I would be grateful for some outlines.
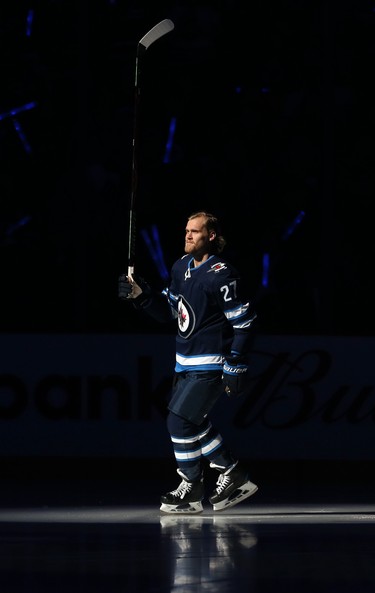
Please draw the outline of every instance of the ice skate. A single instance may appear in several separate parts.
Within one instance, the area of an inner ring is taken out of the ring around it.
[[[178,469],[177,472],[180,476],[182,480],[178,488],[161,496],[161,502],[160,511],[167,513],[184,513],[186,514],[199,513],[203,511],[202,499],[204,495],[203,484],[203,480],[195,481],[189,481],[182,471]]]
[[[234,506],[254,494],[258,489],[257,485],[256,485],[249,480],[247,472],[237,463],[236,465],[221,473],[218,479],[215,489],[209,498],[210,503],[213,505],[213,511],[220,511]],[[211,463],[211,467],[221,470],[221,468]]]

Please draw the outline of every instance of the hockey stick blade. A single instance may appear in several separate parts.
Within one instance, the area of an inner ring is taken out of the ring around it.
[[[147,50],[150,45],[160,38],[174,29],[174,23],[169,19],[165,19],[160,22],[152,28],[149,32],[145,34],[139,42],[139,45],[143,46]]]

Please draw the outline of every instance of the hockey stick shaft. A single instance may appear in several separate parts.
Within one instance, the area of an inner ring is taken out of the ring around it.
[[[129,213],[128,255],[128,276],[134,275],[136,243],[136,203],[138,184],[138,153],[139,117],[141,60],[144,54],[151,44],[166,34],[174,29],[174,24],[170,19],[165,19],[156,25],[147,33],[142,37],[137,46],[135,69],[134,104],[134,114],[133,131],[132,154],[131,185],[131,189]]]

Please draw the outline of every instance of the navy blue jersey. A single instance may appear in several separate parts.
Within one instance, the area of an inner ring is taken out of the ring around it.
[[[181,259],[177,260],[172,267],[170,286],[162,293],[170,307],[168,313],[158,299],[151,297],[141,306],[161,322],[172,316],[177,319],[178,329],[176,340],[176,372],[195,370],[221,370],[225,357],[232,355],[245,355],[249,349],[250,337],[252,333],[252,326],[256,316],[249,301],[241,296],[241,282],[237,269],[217,255],[211,255],[205,262],[194,268],[194,258],[185,254]]]

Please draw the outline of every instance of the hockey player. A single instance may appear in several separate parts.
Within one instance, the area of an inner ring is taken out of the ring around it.
[[[170,286],[161,292],[154,291],[145,283],[123,274],[119,277],[119,298],[133,301],[134,306],[161,322],[176,318],[178,329],[176,339],[175,379],[168,407],[167,426],[170,436],[181,482],[176,489],[161,496],[160,511],[168,513],[199,513],[203,510],[204,488],[203,478],[204,460],[219,473],[216,487],[208,498],[215,512],[235,505],[255,493],[258,488],[249,478],[247,471],[232,454],[209,419],[209,414],[220,396],[225,392],[230,396],[240,395],[245,388],[248,368],[247,358],[256,315],[250,303],[241,296],[241,280],[236,269],[219,255],[227,242],[221,234],[218,220],[214,215],[201,211],[189,216],[185,231],[185,254],[172,265]]]

